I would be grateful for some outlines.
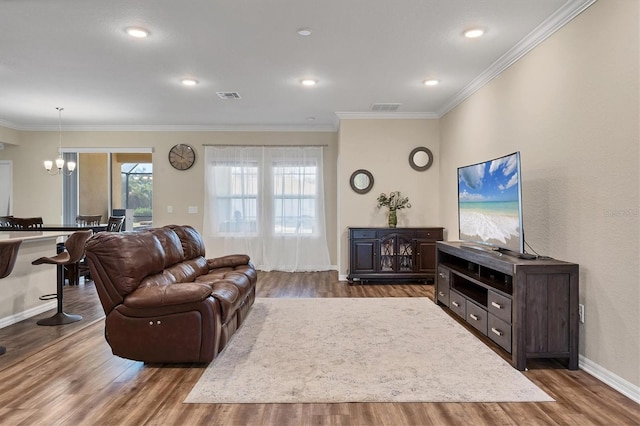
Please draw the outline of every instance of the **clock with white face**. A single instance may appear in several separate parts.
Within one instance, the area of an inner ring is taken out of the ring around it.
[[[180,170],[186,170],[192,167],[195,162],[195,153],[194,149],[190,146],[186,144],[178,144],[173,146],[169,152],[168,158],[169,162],[175,169]]]

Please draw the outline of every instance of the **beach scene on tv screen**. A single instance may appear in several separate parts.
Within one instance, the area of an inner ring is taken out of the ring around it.
[[[482,242],[520,252],[519,191],[518,184],[518,162],[517,155],[513,154],[499,159],[458,169],[459,191],[459,223],[461,240]]]

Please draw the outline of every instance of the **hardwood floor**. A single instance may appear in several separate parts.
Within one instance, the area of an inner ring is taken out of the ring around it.
[[[0,343],[8,348],[7,354],[0,356],[0,425],[7,425],[251,425],[309,425],[314,424],[351,425],[553,425],[557,424],[602,425],[640,425],[640,406],[582,371],[569,371],[553,361],[533,362],[524,374],[553,397],[556,403],[392,403],[296,404],[182,404],[184,399],[205,369],[202,365],[153,365],[121,359],[112,355],[103,335],[103,313],[92,282],[76,287],[65,287],[65,311],[85,316],[81,322],[57,327],[42,327],[35,324],[38,319],[50,316],[50,312],[0,330]],[[368,285],[352,286],[338,281],[336,272],[304,273],[259,272],[257,297],[433,297],[433,285]]]

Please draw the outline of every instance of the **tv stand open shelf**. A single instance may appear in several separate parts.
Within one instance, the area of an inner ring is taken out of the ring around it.
[[[467,243],[439,241],[437,245],[437,272],[434,302],[443,305],[479,332],[488,337],[511,355],[511,364],[519,370],[525,370],[527,358],[566,358],[569,369],[578,369],[578,265],[556,260],[529,260],[503,255],[498,252],[468,249]]]

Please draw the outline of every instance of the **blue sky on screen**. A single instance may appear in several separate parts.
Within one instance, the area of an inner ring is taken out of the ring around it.
[[[518,193],[517,153],[490,161],[458,169],[459,177],[459,199],[463,202],[475,202],[518,201]]]

